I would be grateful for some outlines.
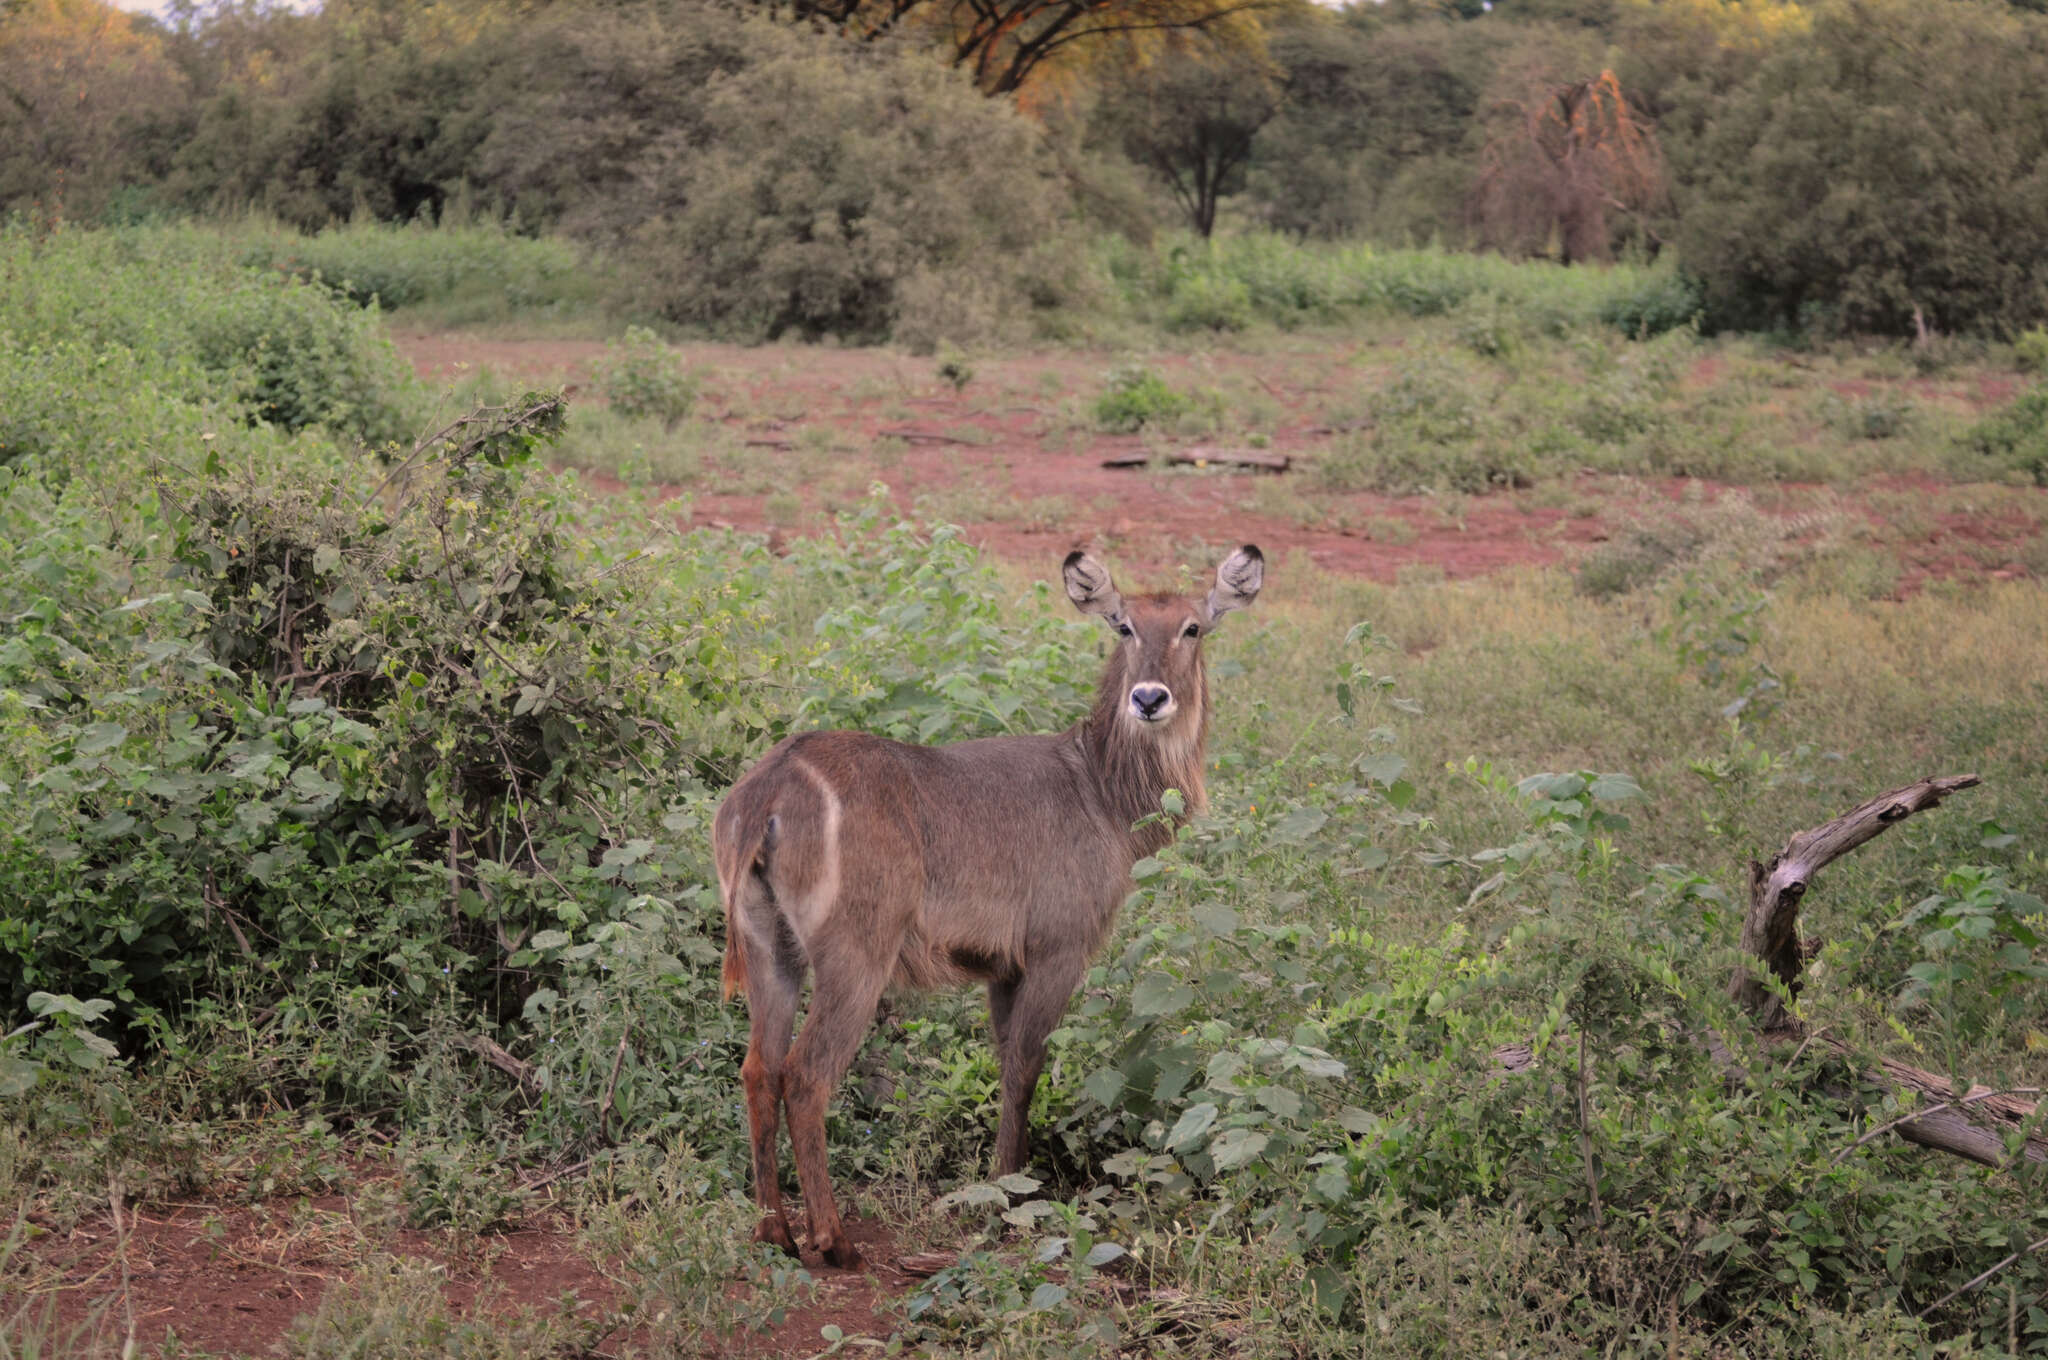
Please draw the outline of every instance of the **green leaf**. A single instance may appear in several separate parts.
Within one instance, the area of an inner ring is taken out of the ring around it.
[[[560,930],[549,930],[536,933],[529,942],[532,949],[545,950],[561,948],[571,943],[571,934]]]
[[[1176,1122],[1167,1138],[1166,1147],[1177,1150],[1182,1149],[1202,1138],[1214,1124],[1219,1112],[1217,1106],[1210,1102],[1202,1102],[1187,1109]]]
[[[1041,1188],[1042,1182],[1024,1173],[1011,1173],[998,1178],[994,1184],[1009,1194],[1016,1196],[1031,1195]]]
[[[1370,1136],[1379,1132],[1384,1122],[1378,1115],[1357,1107],[1345,1106],[1338,1112],[1337,1123],[1348,1132],[1361,1136]]]
[[[1284,1118],[1294,1118],[1300,1115],[1303,1105],[1302,1097],[1292,1089],[1276,1085],[1266,1085],[1257,1090],[1255,1098],[1260,1105]]]
[[[93,756],[102,754],[120,745],[129,734],[123,725],[111,722],[100,722],[89,725],[80,732],[74,744],[74,753],[80,756]]]
[[[1213,937],[1224,938],[1233,935],[1238,928],[1239,918],[1236,912],[1225,903],[1209,902],[1196,907],[1192,913],[1195,923],[1207,934]]]
[[[1038,1285],[1030,1297],[1028,1307],[1036,1312],[1055,1307],[1067,1300],[1068,1292],[1065,1287],[1052,1283]]]
[[[1626,801],[1643,799],[1647,796],[1633,778],[1625,774],[1602,774],[1593,780],[1587,790],[1596,801]]]
[[[43,1070],[41,1064],[0,1051],[0,1098],[10,1098],[22,1095],[34,1089]]]
[[[1349,1198],[1351,1187],[1351,1180],[1347,1167],[1341,1162],[1332,1162],[1325,1165],[1317,1174],[1312,1183],[1314,1191],[1325,1200],[1334,1204],[1341,1204]]]
[[[1085,1265],[1091,1268],[1097,1268],[1126,1254],[1126,1248],[1114,1242],[1099,1242],[1089,1249],[1083,1259]]]
[[[990,1206],[1007,1207],[1009,1201],[1005,1192],[994,1185],[976,1182],[941,1197],[936,1201],[933,1208],[942,1211],[961,1206]]]
[[[1103,1106],[1112,1107],[1125,1088],[1126,1078],[1122,1072],[1113,1068],[1104,1068],[1090,1074],[1082,1083],[1083,1092]]]
[[[1161,876],[1166,870],[1165,864],[1157,858],[1148,856],[1137,861],[1130,871],[1133,881],[1142,883]]]
[[[1133,989],[1131,1007],[1133,1015],[1140,1018],[1175,1014],[1193,1001],[1194,994],[1191,988],[1168,975],[1154,972],[1143,977]]]
[[[1304,843],[1329,821],[1328,814],[1318,807],[1300,807],[1291,812],[1278,823],[1274,830],[1275,838],[1294,845]]]
[[[1207,1149],[1218,1171],[1229,1171],[1248,1164],[1262,1155],[1270,1141],[1268,1134],[1250,1129],[1229,1129],[1218,1135]]]
[[[1378,755],[1363,757],[1356,762],[1356,768],[1367,778],[1383,786],[1390,786],[1398,780],[1407,767],[1407,759],[1398,753],[1387,752]]]

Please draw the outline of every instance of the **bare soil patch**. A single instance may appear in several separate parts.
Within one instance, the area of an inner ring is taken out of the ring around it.
[[[364,1237],[362,1204],[359,1184],[345,1193],[248,1203],[220,1197],[128,1206],[118,1226],[109,1212],[86,1219],[67,1231],[46,1229],[27,1245],[28,1268],[16,1281],[8,1312],[26,1301],[37,1318],[52,1301],[60,1335],[122,1340],[132,1327],[141,1354],[154,1354],[170,1344],[222,1355],[274,1356],[295,1320],[313,1314],[329,1289],[353,1276],[377,1251],[433,1264],[442,1279],[442,1294],[457,1317],[474,1318],[481,1308],[509,1317],[516,1310],[550,1311],[567,1295],[578,1317],[591,1321],[599,1350],[610,1352],[639,1338],[624,1289],[588,1253],[568,1215],[542,1207],[508,1230],[478,1236],[405,1229],[378,1235],[374,1249]],[[849,1336],[888,1337],[895,1328],[893,1305],[920,1278],[900,1268],[898,1248],[885,1223],[850,1216],[847,1229],[870,1262],[867,1270],[839,1271],[807,1255],[814,1292],[770,1331],[735,1335],[721,1351],[735,1357],[803,1357],[823,1349],[820,1328],[833,1323]]]
[[[1414,577],[1455,579],[1568,562],[1681,495],[1710,501],[1745,488],[1690,481],[1587,475],[1537,488],[1472,495],[1389,495],[1321,490],[1311,468],[1363,416],[1367,395],[1384,380],[1384,350],[1281,336],[1262,352],[1147,356],[1174,387],[1218,393],[1258,440],[1231,446],[1289,459],[1293,470],[1281,474],[1224,465],[1104,467],[1107,457],[1231,444],[1231,436],[1108,435],[1092,429],[1085,412],[1119,355],[1060,351],[973,360],[974,376],[958,390],[938,378],[934,361],[885,350],[798,346],[685,345],[683,355],[704,381],[697,417],[724,425],[731,450],[694,478],[652,488],[658,498],[682,502],[686,522],[782,535],[810,531],[880,480],[903,511],[924,510],[963,527],[970,539],[1006,558],[1035,564],[1083,544],[1114,552],[1135,571],[1168,571],[1205,550],[1252,539],[1280,558],[1303,557],[1330,571],[1385,582]],[[2019,493],[2041,509],[1977,511],[1929,479],[1886,479],[1826,493],[1837,506],[1870,522],[1872,542],[1898,557],[1902,593],[1938,577],[2026,575],[2035,565],[2048,494]],[[394,339],[424,377],[446,379],[478,366],[524,382],[574,383],[585,403],[599,342],[493,339],[399,331]],[[1914,383],[1917,393],[1982,405],[2006,395],[2000,378]],[[1777,485],[1759,498],[1788,515],[1821,493],[1819,489]],[[1719,359],[1701,359],[1689,381],[1711,382]],[[1925,492],[1921,507],[1904,514],[1900,491]],[[618,490],[615,478],[590,472],[593,487]]]

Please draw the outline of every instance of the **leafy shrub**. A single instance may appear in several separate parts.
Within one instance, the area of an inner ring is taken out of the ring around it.
[[[670,428],[688,416],[696,399],[696,385],[683,368],[681,357],[645,327],[630,327],[622,340],[607,343],[606,354],[595,366],[595,376],[611,408],[627,416],[659,418]]]
[[[2013,1017],[2029,1013],[2029,990],[2048,980],[2048,908],[2039,897],[2015,888],[2004,871],[1983,866],[1963,866],[1944,876],[1938,892],[1925,898],[1897,920],[1896,930],[1922,929],[1917,945],[1925,957],[1908,968],[1897,999],[1901,1009],[1925,1008],[1937,1017],[1951,1045],[1983,1038],[1993,1016]]]
[[[1910,0],[1859,0],[1814,7],[1811,33],[1770,49],[1753,75],[1718,107],[1700,143],[1690,204],[1677,225],[1679,253],[1702,284],[1711,321],[1722,327],[1792,326],[1828,333],[1998,332],[2041,324],[2048,314],[2048,183],[2039,172],[2048,154],[2048,27],[2039,16],[2004,5],[1925,6]]]
[[[1519,321],[1505,308],[1497,295],[1487,294],[1469,300],[1460,306],[1453,318],[1454,332],[1459,344],[1481,357],[1505,359],[1511,357],[1520,346],[1522,337]]]
[[[1634,290],[1616,292],[1601,303],[1598,309],[1599,320],[1632,338],[1647,338],[1693,324],[1701,315],[1702,305],[1699,286],[1688,277],[1674,270],[1665,269],[1647,275]]]
[[[1916,412],[1911,399],[1904,395],[1879,391],[1847,399],[1831,393],[1822,399],[1821,409],[1824,419],[1839,433],[1851,439],[1877,441],[1894,438],[1906,432],[1914,423]]]
[[[1092,413],[1098,427],[1112,432],[1130,433],[1147,426],[1169,423],[1194,409],[1194,399],[1169,385],[1157,371],[1139,363],[1113,369],[1106,377],[1103,389],[1094,402]]]
[[[10,382],[28,415],[1,416],[0,438],[26,446],[29,426],[64,429],[90,438],[109,406],[139,401],[144,387],[154,387],[154,401],[233,410],[230,420],[271,423],[291,431],[316,426],[374,445],[411,437],[421,414],[417,383],[380,328],[377,316],[338,304],[323,288],[259,274],[220,257],[195,252],[187,241],[149,230],[118,233],[62,232],[40,242],[18,227],[0,231],[0,332],[11,332],[23,352],[4,355]],[[41,383],[93,361],[123,369],[87,386],[99,400],[57,402]],[[88,448],[69,443],[58,450],[69,463],[87,457]],[[125,429],[131,439],[147,438],[140,425]]]
[[[1064,197],[1036,130],[1010,106],[983,98],[962,78],[915,53],[818,44],[786,30],[755,22],[743,30],[750,56],[744,66],[714,78],[703,99],[704,134],[674,166],[675,201],[635,232],[629,254],[637,297],[672,321],[744,340],[833,335],[866,342],[887,338],[896,327],[913,281],[926,279],[925,294],[941,296],[947,287],[978,296],[990,274],[1013,281],[996,292],[1006,310],[1015,310],[1036,253],[1055,242]],[[940,316],[924,316],[925,340],[975,341],[980,335],[946,332]]]
[[[2002,469],[2027,475],[2038,485],[2048,485],[2048,384],[2031,388],[2005,407],[1982,419],[1962,436],[1963,446]]]
[[[1242,281],[1205,272],[1188,274],[1176,282],[1165,316],[1165,324],[1169,330],[1180,332],[1200,330],[1223,331],[1241,330],[1250,324],[1253,314],[1250,290]]]
[[[2048,327],[2036,326],[2022,333],[2013,342],[2015,364],[2021,371],[2048,375]]]
[[[463,225],[452,214],[437,226],[420,222],[398,225],[368,221],[350,222],[309,236],[251,223],[227,229],[227,243],[244,263],[329,287],[360,306],[378,305],[386,311],[465,299],[529,317],[586,302],[596,292],[595,266],[564,239],[521,237],[491,223]]]

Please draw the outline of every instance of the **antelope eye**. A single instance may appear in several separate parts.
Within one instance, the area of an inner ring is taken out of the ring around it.
[[[1200,628],[1198,624],[1190,622],[1185,628],[1182,636],[1190,638],[1196,638],[1200,636]]]
[[[1127,622],[1118,622],[1116,625],[1117,630],[1120,635],[1127,638],[1135,635],[1132,628]]]

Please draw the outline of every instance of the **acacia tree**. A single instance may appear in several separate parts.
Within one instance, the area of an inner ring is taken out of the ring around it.
[[[1636,112],[1610,69],[1593,78],[1543,86],[1526,96],[1497,99],[1487,111],[1489,126],[1471,206],[1472,222],[1482,242],[1515,255],[1555,252],[1564,263],[1610,257],[1618,216],[1640,225],[1667,200],[1663,159],[1653,129]]]
[[[1256,46],[1258,13],[1291,7],[1297,0],[789,0],[795,18],[822,20],[857,38],[873,39],[914,27],[931,32],[945,45],[955,66],[969,69],[984,94],[1015,93],[1047,63],[1112,40],[1201,33],[1220,43]]]
[[[1126,155],[1152,172],[1170,191],[1194,230],[1206,238],[1212,233],[1220,198],[1241,188],[1257,134],[1279,111],[1282,94],[1265,62],[1240,49],[1224,49],[1207,53],[1171,52],[1125,83],[1122,95],[1109,101],[1101,112],[1116,124]]]

